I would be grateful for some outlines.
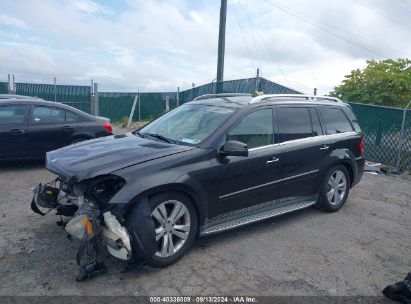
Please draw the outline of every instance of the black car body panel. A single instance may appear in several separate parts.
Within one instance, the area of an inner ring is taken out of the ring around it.
[[[63,177],[66,182],[76,182],[117,171],[123,168],[150,161],[175,154],[194,149],[193,147],[184,146],[166,143],[156,142],[129,133],[121,136],[112,136],[104,137],[75,144],[53,151],[47,153],[47,168],[56,174]]]
[[[56,102],[51,102],[36,98],[24,98],[19,95],[19,98],[3,99],[0,100],[0,112],[9,116],[1,118],[0,125],[0,160],[25,159],[44,159],[46,152],[54,150],[70,144],[77,141],[112,135],[113,134],[103,127],[109,120],[105,118],[93,116],[72,107]],[[64,116],[56,116],[49,120],[44,115],[45,121],[34,117],[34,110],[39,110],[40,114],[47,115],[48,112],[53,112]]]

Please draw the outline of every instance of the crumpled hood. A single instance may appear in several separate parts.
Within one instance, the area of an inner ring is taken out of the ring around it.
[[[159,141],[142,138],[131,133],[121,135],[109,136],[87,141],[72,145],[56,150],[48,152],[46,156],[46,165],[47,169],[63,178],[66,182],[71,181],[77,182],[100,175],[108,174],[123,168],[174,154],[183,152],[194,149],[194,147],[164,143]]]

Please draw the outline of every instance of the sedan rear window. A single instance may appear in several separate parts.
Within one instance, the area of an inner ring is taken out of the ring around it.
[[[41,122],[64,122],[65,120],[65,111],[62,109],[52,107],[40,106],[35,106],[33,107],[32,116],[32,121],[40,123]]]

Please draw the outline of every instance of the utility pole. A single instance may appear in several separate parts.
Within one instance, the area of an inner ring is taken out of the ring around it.
[[[225,43],[226,16],[227,10],[227,0],[221,0],[220,13],[219,31],[218,48],[217,72],[216,87],[216,93],[222,93],[223,91],[224,66]]]

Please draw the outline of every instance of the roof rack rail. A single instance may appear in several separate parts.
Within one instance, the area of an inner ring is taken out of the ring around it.
[[[309,101],[331,101],[341,103],[343,102],[338,98],[326,96],[313,95],[293,94],[268,94],[266,95],[261,95],[254,98],[249,102],[252,103],[267,101],[278,99],[288,99],[286,98],[295,99],[301,99]]]
[[[201,95],[197,97],[194,99],[192,100],[195,101],[208,99],[217,98],[231,97],[246,96],[251,96],[251,94],[245,93],[220,93],[216,94],[209,94]]]

